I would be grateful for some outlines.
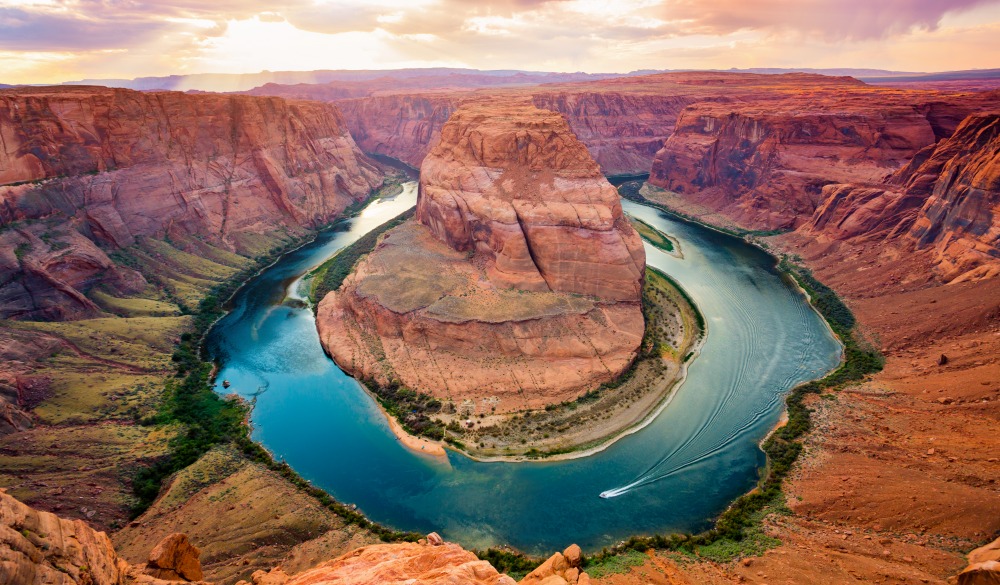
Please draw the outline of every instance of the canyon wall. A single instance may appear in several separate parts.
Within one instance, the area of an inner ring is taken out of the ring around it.
[[[93,314],[96,308],[83,294],[98,283],[127,294],[142,290],[146,284],[136,272],[114,262],[108,253],[134,245],[140,238],[197,238],[244,255],[258,254],[261,234],[292,233],[333,220],[348,204],[362,199],[383,180],[380,169],[359,151],[335,106],[262,97],[149,93],[91,87],[10,89],[0,93],[0,271],[0,317],[60,319]]]
[[[822,238],[858,241],[891,240],[916,251],[929,250],[940,277],[950,282],[1000,275],[1000,114],[979,114],[966,118],[951,137],[922,150],[905,166],[881,184],[833,184],[823,188],[821,205],[801,231]]]
[[[757,230],[793,229],[807,222],[823,201],[822,188],[835,183],[877,184],[911,161],[921,150],[953,134],[963,119],[976,112],[987,112],[998,107],[998,94],[940,94],[933,92],[904,92],[859,86],[812,88],[805,86],[797,92],[762,90],[759,96],[730,101],[698,102],[686,108],[680,115],[673,133],[656,155],[650,173],[649,183],[681,195],[685,200],[722,213],[744,227]]]
[[[596,91],[568,91],[537,89],[531,92],[519,90],[539,108],[559,112],[565,116],[571,129],[584,144],[605,174],[640,174],[648,172],[655,154],[672,131],[678,114],[686,106],[694,101],[693,97],[680,95],[634,94],[626,92]],[[439,139],[442,127],[460,103],[466,100],[483,99],[482,92],[441,92],[419,94],[389,94],[337,101],[353,137],[365,152],[388,155],[401,160],[417,168]],[[507,94],[514,94],[516,90],[506,90]]]
[[[416,219],[389,232],[339,289],[326,297],[318,307],[318,327],[325,348],[346,371],[383,385],[395,383],[453,400],[490,398],[499,412],[510,411],[567,400],[623,372],[636,356],[644,326],[640,300],[646,258],[640,238],[624,217],[617,194],[561,115],[521,102],[499,104],[489,101],[464,104],[443,128],[439,144],[423,162]]]
[[[350,133],[361,149],[366,152],[390,156],[400,160],[415,168],[419,168],[424,157],[438,141],[441,129],[461,100],[464,93],[439,92],[420,94],[391,94],[339,101],[337,105],[341,110]]]

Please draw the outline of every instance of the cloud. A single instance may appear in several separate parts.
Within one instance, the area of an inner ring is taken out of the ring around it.
[[[54,51],[84,49],[128,48],[173,25],[162,21],[127,17],[114,17],[102,19],[87,19],[71,13],[41,12],[8,7],[0,7],[0,49],[27,51]]]
[[[663,19],[683,22],[689,33],[698,34],[726,35],[740,30],[789,31],[822,38],[828,41],[882,39],[906,33],[914,29],[935,30],[945,15],[989,4],[998,4],[997,0],[759,0],[752,1],[728,0],[665,0],[662,6]]]
[[[614,0],[286,0],[277,4],[268,0],[51,0],[23,3],[18,0],[0,0],[0,52],[5,52],[4,64],[16,63],[19,52],[54,79],[57,66],[69,76],[135,76],[190,72],[248,72],[261,69],[356,68],[447,64],[472,67],[602,71],[630,69],[750,66],[812,66],[818,61],[848,66],[908,63],[906,70],[930,68],[916,56],[908,62],[897,46],[918,47],[915,38],[951,39],[918,54],[961,67],[988,62],[998,46],[982,35],[976,37],[980,53],[962,53],[969,43],[947,29],[960,20],[967,26],[1000,22],[1000,0]],[[0,68],[6,79],[30,79],[30,67]]]

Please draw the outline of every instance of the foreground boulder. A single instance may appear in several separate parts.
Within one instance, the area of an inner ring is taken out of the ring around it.
[[[177,580],[186,581],[201,579],[201,571],[197,559],[183,554],[183,575],[197,576],[197,579],[189,579],[180,574],[176,579],[165,580],[142,572],[118,556],[107,534],[93,530],[84,521],[63,519],[51,513],[35,510],[0,490],[0,583],[16,585],[67,585],[83,583],[89,585],[169,585]],[[174,541],[187,543],[184,535],[172,535],[181,538]]]
[[[573,544],[561,553],[556,553],[520,581],[520,585],[589,585],[591,581],[587,573],[581,571],[582,553],[579,545]]]
[[[420,543],[402,543],[373,545],[357,549],[340,557],[293,576],[288,576],[279,568],[270,572],[258,571],[252,577],[253,585],[406,585],[417,583],[424,585],[515,585],[515,581],[507,575],[500,574],[486,561],[480,560],[472,553],[455,544],[441,542],[437,545],[424,541]],[[240,585],[250,585],[244,581]]]
[[[151,552],[145,571],[148,574],[161,579],[175,581],[198,581],[203,578],[203,574],[199,559],[200,551],[189,542],[186,535],[179,533],[173,533],[164,538]]]
[[[960,585],[1000,585],[1000,537],[994,541],[970,552],[968,556],[969,564],[964,570],[955,577],[949,579],[949,583],[956,583]]]
[[[384,386],[395,384],[500,413],[564,401],[621,374],[635,358],[645,329],[640,303],[646,257],[639,236],[624,217],[618,195],[560,115],[525,104],[470,103],[457,110],[443,129],[441,142],[423,162],[416,218],[387,233],[336,292],[330,293],[318,306],[317,324],[324,347],[345,371]]]

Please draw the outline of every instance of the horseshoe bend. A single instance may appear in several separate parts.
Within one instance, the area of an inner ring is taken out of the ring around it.
[[[993,584],[1000,580],[1000,77],[995,68],[997,14],[989,2],[883,6],[854,0],[732,5],[668,2],[367,3],[345,1],[261,8],[246,4],[81,6],[65,2],[18,2],[0,7],[0,501],[0,585],[113,585],[189,583],[236,585],[434,584],[559,585],[878,583]],[[599,73],[437,67],[439,58],[498,67],[570,67]],[[769,60],[776,50],[799,69],[713,70]],[[847,57],[887,69],[814,69]],[[247,71],[311,63],[351,69]],[[364,59],[414,68],[358,70]]]
[[[657,316],[651,327],[673,337],[662,342],[674,358],[661,354],[661,342],[648,336],[643,350],[645,255],[639,236],[624,216],[617,193],[559,114],[524,103],[483,102],[466,105],[455,112],[442,130],[441,141],[423,162],[415,217],[386,233],[341,285],[318,304],[317,324],[324,347],[343,369],[368,382],[383,399],[394,400],[398,385],[433,397],[441,410],[429,412],[435,421],[422,434],[447,438],[473,452],[488,456],[536,455],[598,444],[649,415],[674,385],[681,363],[697,336],[687,301],[662,277],[651,278],[647,287],[658,300],[646,313]],[[561,421],[592,422],[587,432],[543,438],[514,423],[517,412],[536,412],[536,424],[587,394],[596,395],[604,384],[618,381],[629,370],[627,390],[640,396],[608,425],[595,422],[597,412],[627,402],[613,396],[626,391],[619,387]]]

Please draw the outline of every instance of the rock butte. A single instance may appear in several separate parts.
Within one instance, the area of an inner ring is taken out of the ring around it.
[[[319,303],[317,323],[325,349],[349,372],[384,385],[395,382],[451,400],[494,398],[500,413],[564,401],[620,374],[635,358],[644,330],[640,297],[646,257],[639,236],[624,217],[617,192],[601,175],[599,168],[559,114],[522,103],[471,102],[456,111],[442,130],[441,140],[422,165],[416,219],[390,231],[340,288]]]

